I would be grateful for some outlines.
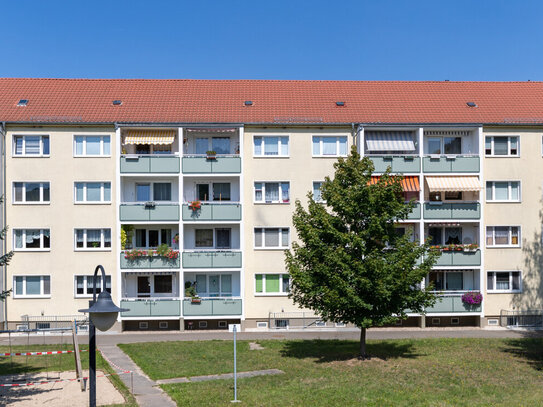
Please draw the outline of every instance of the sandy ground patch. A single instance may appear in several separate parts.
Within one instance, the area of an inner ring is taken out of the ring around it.
[[[26,407],[41,406],[87,406],[89,402],[88,383],[86,387],[87,391],[82,392],[79,382],[75,381],[66,381],[68,382],[52,383],[31,386],[13,387],[0,387],[0,406]],[[119,404],[124,403],[124,399],[107,377],[97,377],[97,405]],[[34,381],[47,380],[46,373],[27,374],[27,382]],[[75,372],[63,372],[59,375],[61,379],[71,379],[75,377]],[[0,376],[0,383],[12,383],[13,376]],[[83,375],[88,377],[88,372],[84,370]],[[97,375],[104,374],[98,370]]]

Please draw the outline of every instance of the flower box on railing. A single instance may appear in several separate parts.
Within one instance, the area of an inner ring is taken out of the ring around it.
[[[451,251],[464,252],[474,252],[478,250],[480,245],[476,244],[451,244],[449,245],[434,245],[430,246],[431,251],[432,250],[437,250],[445,252]]]
[[[201,201],[197,200],[195,201],[191,201],[189,204],[189,209],[190,209],[194,211],[201,209]]]

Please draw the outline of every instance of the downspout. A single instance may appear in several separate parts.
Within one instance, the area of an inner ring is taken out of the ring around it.
[[[0,194],[5,200],[6,180],[7,182],[6,169],[6,123],[2,122],[0,126],[0,132],[2,140],[2,147],[1,145],[2,154],[0,166],[3,176]],[[4,291],[7,287],[7,267],[5,264],[3,267],[3,274],[2,283],[0,287],[0,291]],[[6,227],[7,219],[7,205],[4,199],[3,205],[3,209],[1,227]],[[7,329],[8,320],[7,315],[7,298],[3,301],[4,319],[4,329]],[[7,241],[4,236],[3,243],[2,254],[7,253]]]

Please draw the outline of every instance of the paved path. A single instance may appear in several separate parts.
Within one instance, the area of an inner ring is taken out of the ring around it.
[[[133,380],[133,385],[134,395],[139,406],[143,407],[170,406],[175,407],[176,403],[171,400],[168,395],[161,390],[160,387],[155,387],[155,382],[148,378],[141,370],[120,348],[115,345],[99,345],[99,348],[106,359],[125,370],[129,370],[133,371],[133,377],[129,374],[124,374],[119,376],[130,390],[131,386],[131,380]]]

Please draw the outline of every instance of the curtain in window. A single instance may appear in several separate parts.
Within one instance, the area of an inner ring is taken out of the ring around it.
[[[197,138],[196,141],[196,154],[206,154],[206,153],[209,149],[208,147],[209,143],[208,138]]]
[[[40,295],[41,293],[41,280],[40,276],[26,276],[26,295]]]
[[[315,137],[312,138],[313,150],[313,155],[320,155],[320,137],[313,136]]]
[[[76,155],[83,155],[83,151],[84,137],[80,136],[76,136],[78,137],[75,137],[75,151]]]
[[[136,200],[139,202],[145,202],[150,201],[150,184],[136,184]]]
[[[198,247],[213,247],[213,230],[211,229],[196,229],[195,232],[195,246]]]
[[[230,238],[231,234],[231,230],[229,229],[217,229],[216,231],[216,235],[217,239],[216,246],[218,248],[230,248],[231,246]]]
[[[255,183],[255,201],[259,202],[263,200],[262,193],[262,183]]]
[[[50,154],[49,141],[49,137],[44,137],[46,136],[42,137],[42,147],[43,151],[41,152],[45,155],[49,155]]]
[[[281,183],[281,189],[282,201],[285,202],[289,202],[290,198],[289,197],[289,183]]]
[[[508,137],[494,137],[494,155],[508,155]]]
[[[154,200],[157,201],[171,201],[171,183],[155,183],[153,184],[154,192]]]
[[[509,228],[507,227],[495,227],[494,230],[494,244],[499,245],[507,245],[509,242]]]
[[[50,200],[50,184],[48,183],[44,183],[42,184],[43,194],[43,201],[45,202],[49,202]]]
[[[207,292],[206,279],[206,275],[204,275],[198,274],[200,275],[196,275],[196,292],[199,294],[204,294]]]
[[[282,292],[286,293],[289,292],[289,275],[287,274],[283,274],[282,277]]]
[[[509,273],[502,273],[498,272],[497,274],[496,272],[496,289],[499,290],[508,290],[510,289],[509,284]]]
[[[99,229],[87,229],[87,248],[96,248],[101,246],[101,230]]]
[[[336,137],[324,137],[322,138],[323,142],[323,155],[337,155]]]
[[[171,229],[161,229],[160,233],[161,235],[161,244],[167,244],[168,246],[172,246],[173,244]]]
[[[85,294],[84,281],[84,276],[77,276],[76,279],[76,293],[82,295],[80,294]]]
[[[140,248],[144,248],[147,247],[146,232],[146,230],[144,229],[136,229],[136,247]]]
[[[453,273],[448,273],[446,274],[447,284],[447,290],[462,290],[463,288],[463,274],[460,272],[455,272]]]
[[[289,138],[287,137],[282,137],[280,138],[281,142],[281,155],[283,155],[285,156],[289,154],[288,148],[289,146]]]
[[[23,153],[23,137],[15,137],[15,154],[18,155],[22,155]]]
[[[104,201],[109,202],[107,201],[111,201],[111,183],[107,182],[108,183],[104,183]]]
[[[281,244],[283,247],[287,247],[289,243],[289,229],[281,229]]]
[[[23,295],[23,278],[22,276],[18,276],[16,277],[15,278],[15,293],[18,295]]]
[[[83,202],[84,200],[84,183],[77,183],[75,184],[76,196],[76,201],[79,202]]]
[[[494,277],[494,273],[490,273],[490,271],[487,275],[487,290],[493,290],[494,288],[494,283],[493,285]]]
[[[84,246],[84,230],[80,229],[76,230],[76,247],[81,248],[85,247]]]
[[[219,295],[220,291],[220,276],[218,275],[210,275],[209,278],[209,289],[208,291],[211,297],[216,297]]]
[[[508,190],[508,182],[495,182],[494,185],[495,196],[494,199],[497,200],[508,200],[508,195],[509,197]]]
[[[213,183],[213,200],[218,201],[224,200],[226,201],[230,201],[231,197],[230,196],[230,183]]]
[[[218,154],[230,154],[230,138],[226,137],[213,137],[212,140],[212,150],[216,152]]]
[[[486,137],[485,140],[485,150],[487,154],[491,151],[491,144],[492,138],[490,137]]]
[[[461,154],[461,137],[445,137],[444,140],[444,148],[445,154]]]
[[[263,281],[262,274],[256,274],[255,277],[255,291],[258,293],[262,293],[263,291]]]
[[[275,202],[279,201],[279,183],[266,183],[265,186],[265,201],[268,202]]]
[[[517,182],[512,182],[511,185],[511,200],[519,200],[519,183]]]
[[[253,139],[254,145],[254,155],[258,156],[262,155],[262,137],[254,137],[254,141]]]
[[[221,275],[221,295],[224,296],[231,296],[232,294],[232,276],[228,274],[223,274],[225,275]]]
[[[347,138],[345,137],[339,137],[339,154],[342,155],[346,155],[347,153]]]
[[[266,281],[266,292],[269,293],[275,293],[279,292],[280,284],[279,274],[267,274],[265,279]]]
[[[32,155],[36,155],[40,154],[40,139],[42,139],[38,136],[27,136],[25,139],[25,149],[26,154]]]
[[[262,237],[263,229],[261,228],[256,228],[254,229],[255,239],[255,247],[262,247]]]
[[[441,138],[428,138],[428,154],[433,155],[437,155],[441,154]]]
[[[318,202],[322,200],[322,197],[320,188],[322,184],[321,182],[314,182],[313,185],[313,199]]]
[[[26,183],[26,201],[29,202],[39,202],[40,200],[40,184],[38,183]]]
[[[278,155],[279,153],[279,138],[277,137],[268,137],[265,139],[264,150],[264,155],[269,155],[267,156],[274,155]]]
[[[104,229],[104,247],[111,247],[111,230],[109,229]]]
[[[265,247],[279,247],[279,229],[273,228],[267,228],[269,229],[265,229]]]
[[[32,248],[40,247],[40,230],[38,229],[27,229],[26,232],[26,247],[34,247]]]
[[[512,275],[512,289],[515,290],[520,290],[520,273],[518,272],[513,272]]]
[[[93,295],[93,280],[94,276],[87,276],[87,294]],[[101,291],[102,280],[101,276],[97,276],[96,279],[96,292],[98,295]]]
[[[86,155],[100,155],[101,151],[100,150],[100,145],[101,137],[87,136],[86,139]]]
[[[92,202],[97,202],[101,201],[101,183],[87,183],[87,201]]]
[[[22,202],[23,200],[23,183],[22,183],[16,182],[18,183],[14,183],[14,192],[15,202]]]
[[[462,243],[462,232],[461,228],[445,228],[445,244],[458,244]]]
[[[46,248],[50,248],[50,231],[49,229],[45,229],[41,232],[43,232],[43,247]]]
[[[103,154],[106,155],[110,155],[110,138],[109,136],[105,136],[104,138],[103,136]]]

